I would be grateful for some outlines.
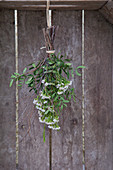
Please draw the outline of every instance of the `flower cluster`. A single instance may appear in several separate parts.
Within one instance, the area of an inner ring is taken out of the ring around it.
[[[59,120],[59,116],[56,110],[55,105],[54,99],[52,99],[53,92],[56,92],[55,97],[57,94],[57,98],[58,98],[65,93],[72,84],[72,81],[68,81],[65,79],[64,79],[60,82],[61,81],[57,81],[56,83],[47,82],[46,78],[45,80],[44,78],[41,83],[42,83],[43,87],[43,90],[39,92],[39,95],[34,99],[33,104],[37,105],[36,106],[36,109],[38,109],[39,118],[39,122],[42,123],[44,123],[49,126],[47,127],[54,130],[59,130],[60,128],[59,124],[58,126]],[[50,88],[49,92],[47,94],[47,88]],[[50,90],[53,89],[55,90]]]
[[[64,84],[65,83],[57,84],[57,88],[59,89],[57,93],[60,94],[58,95],[65,93],[63,92],[67,91],[68,88],[70,88],[68,87],[72,85],[72,81],[68,81]]]

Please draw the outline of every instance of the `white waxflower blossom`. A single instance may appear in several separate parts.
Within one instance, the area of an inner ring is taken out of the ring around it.
[[[40,110],[40,109],[37,105],[36,108]]]
[[[43,112],[45,112],[45,110],[37,106],[36,107],[37,109]]]
[[[37,106],[41,106],[41,104],[37,102],[36,105]]]
[[[48,126],[48,128],[53,129],[53,127],[52,126]]]
[[[57,94],[62,94],[63,92],[64,91],[59,92],[58,90]]]
[[[49,122],[45,121],[45,124],[50,125],[54,124],[56,122]]]
[[[42,120],[39,116],[39,122],[41,123],[45,123],[45,120]]]
[[[50,96],[46,96],[42,95],[42,99],[50,99]]]
[[[61,128],[59,127],[48,126],[48,128],[55,130],[59,130]]]
[[[42,114],[39,110],[38,113],[41,118],[42,116]]]
[[[43,96],[42,92],[40,95],[41,96]]]
[[[45,104],[48,102],[46,101],[42,102]]]
[[[64,87],[60,87],[59,90],[64,90],[65,88]]]
[[[43,85],[45,83],[45,79],[43,79],[42,81]]]
[[[45,110],[43,109],[40,110],[43,112],[45,112]]]
[[[46,81],[45,86],[52,85],[53,85],[53,83],[49,83],[47,82]]]
[[[38,101],[34,99],[33,104],[36,104],[37,102]]]
[[[45,85],[46,86],[48,86],[50,84],[46,82]]]
[[[68,85],[67,85],[63,88],[68,89]]]
[[[58,83],[56,87],[58,88],[62,85],[59,84]]]
[[[56,127],[51,129],[55,130],[59,130],[61,128],[59,127]]]
[[[58,123],[59,121],[60,120],[54,119],[53,118],[54,123]]]
[[[71,82],[67,85],[72,85],[72,81],[69,81]]]

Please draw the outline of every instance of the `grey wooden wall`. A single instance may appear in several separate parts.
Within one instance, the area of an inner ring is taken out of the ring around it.
[[[112,49],[113,41],[113,27],[100,15],[98,11],[87,11],[85,14],[85,64],[87,68],[85,71],[85,134],[86,170],[113,170],[113,166],[112,162],[113,158],[113,135],[112,130],[113,126],[112,99],[112,57],[113,53]],[[0,107],[0,170],[15,170],[15,92],[15,86],[9,89],[9,84],[10,76],[15,70],[14,39],[14,10],[0,10],[0,71],[1,75],[0,80],[1,80],[0,87],[0,100],[1,98]],[[46,142],[43,144],[43,125],[39,123],[37,113],[32,103],[34,95],[28,93],[28,90],[25,85],[23,88],[19,90],[19,138],[20,142],[25,135],[29,127],[29,117],[31,117],[31,129],[29,133],[19,145],[19,170],[49,170],[49,133],[46,127]],[[77,100],[76,104],[72,101],[63,111],[60,120],[61,129],[59,132],[53,131],[52,134],[52,164],[53,170],[82,170],[82,124],[81,101]],[[19,72],[22,72],[24,66],[33,61],[37,61],[41,57],[45,55],[45,51],[40,49],[40,47],[44,46],[44,40],[42,30],[46,25],[45,15],[45,11],[18,11],[19,46]],[[64,55],[66,53],[72,60],[73,68],[81,64],[81,11],[53,11],[53,22],[55,25],[59,25],[59,30],[57,33],[55,43],[55,48],[57,52],[61,51]],[[81,78],[74,75],[73,84],[77,97],[81,99]]]

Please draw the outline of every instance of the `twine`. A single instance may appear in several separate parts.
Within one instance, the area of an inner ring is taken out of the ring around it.
[[[50,27],[51,26],[50,22],[51,23],[50,21],[49,12],[50,0],[47,0],[46,15],[47,21],[47,26]]]
[[[55,52],[55,50],[49,50],[45,52],[48,54],[54,54]]]

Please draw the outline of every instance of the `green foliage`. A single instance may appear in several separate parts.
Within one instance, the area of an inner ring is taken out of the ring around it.
[[[48,125],[48,129],[49,128],[56,130],[59,130],[60,128],[58,124],[59,120],[59,115],[65,106],[66,107],[67,107],[72,97],[75,102],[76,102],[76,97],[74,92],[74,88],[71,88],[72,84],[72,80],[68,80],[74,78],[74,71],[72,67],[72,64],[70,59],[66,59],[64,56],[59,53],[57,56],[54,54],[50,55],[50,57],[46,57],[42,60],[37,63],[32,63],[25,67],[22,74],[16,73],[15,73],[11,76],[10,87],[12,86],[14,80],[17,81],[18,79],[18,86],[22,86],[24,82],[28,87],[29,88],[29,92],[34,91],[35,94],[36,92],[37,98],[35,98],[33,102],[38,110],[39,116],[39,121]],[[86,67],[84,66],[79,66],[75,69],[75,73],[79,76],[81,76],[81,75],[78,71],[78,69],[83,69]],[[43,137],[45,141],[45,126],[44,128]]]
[[[78,76],[82,76],[81,75],[78,71],[78,69],[84,69],[86,67],[84,66],[78,66],[75,70],[75,71]]]
[[[13,83],[14,79],[11,79],[9,87],[10,86],[11,87]],[[11,78],[12,78],[12,77],[11,76]]]

